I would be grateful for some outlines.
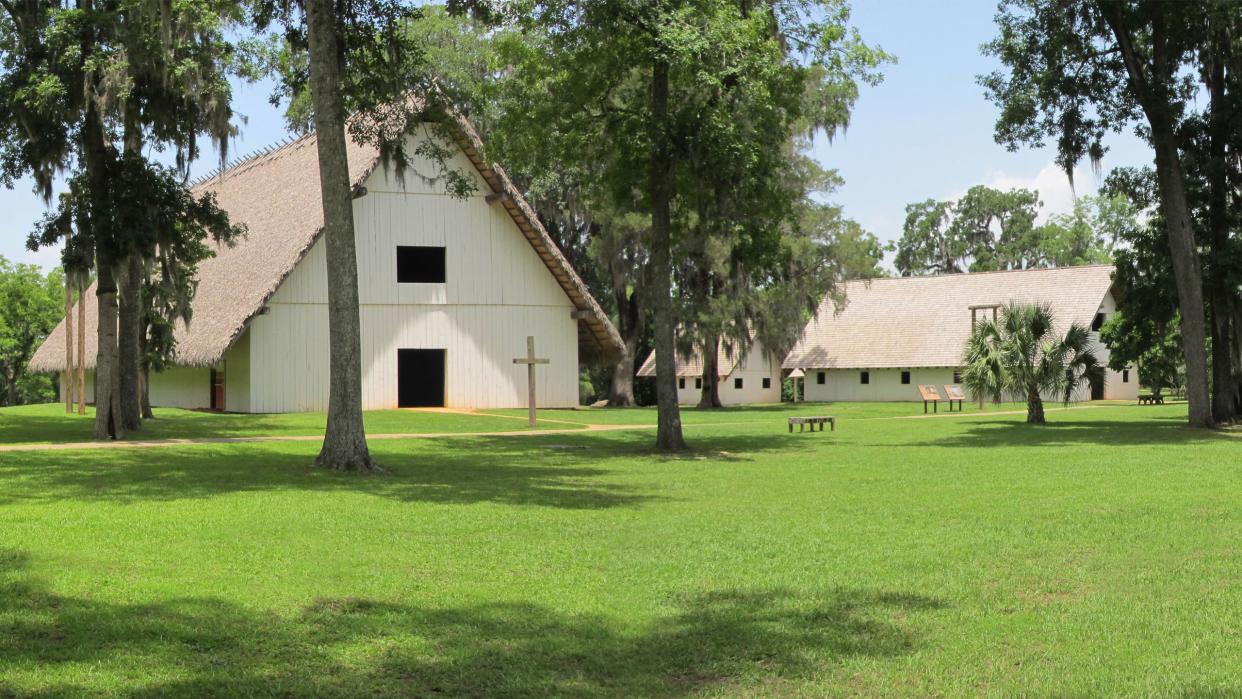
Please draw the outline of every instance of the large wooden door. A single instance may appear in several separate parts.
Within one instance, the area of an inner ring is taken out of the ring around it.
[[[446,349],[398,349],[398,407],[442,407],[445,403]]]

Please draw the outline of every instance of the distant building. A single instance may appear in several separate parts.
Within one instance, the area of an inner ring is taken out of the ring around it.
[[[1117,308],[1112,285],[1113,266],[1095,266],[883,279],[846,283],[846,302],[839,308],[827,297],[782,365],[786,370],[801,369],[805,374],[805,399],[811,401],[919,401],[918,384],[932,384],[943,393],[943,385],[960,383],[961,358],[972,328],[972,317],[991,318],[993,309],[1010,302],[1049,304],[1061,329],[1075,322],[1090,328],[1097,341],[1096,357],[1106,365],[1109,352],[1094,333]],[[1119,372],[1107,370],[1104,384],[1082,389],[1074,399],[1137,399],[1139,378],[1133,368]]]
[[[758,403],[777,403],[781,401],[781,388],[782,370],[779,356],[769,352],[757,340],[752,342],[745,355],[723,340],[718,351],[719,397],[723,405],[734,405]],[[703,370],[702,354],[698,350],[688,358],[677,354],[677,377],[678,399],[680,404],[697,405],[701,398]],[[651,352],[636,375],[642,377],[655,377],[655,353]]]
[[[500,167],[484,161],[482,144],[468,121],[453,121],[457,150],[450,165],[474,178],[476,192],[464,200],[449,197],[442,183],[423,177],[438,170],[420,157],[402,180],[384,166],[377,149],[351,142],[348,149],[358,256],[364,409],[410,406],[517,407],[527,404],[527,369],[512,360],[527,353],[526,336],[535,336],[537,354],[552,361],[538,369],[538,405],[567,408],[578,405],[580,361],[619,355],[623,346],[615,329]],[[150,394],[153,405],[249,412],[322,411],[328,403],[328,303],[316,137],[312,134],[240,163],[194,187],[197,194],[212,192],[234,222],[247,225],[249,236],[202,263],[191,325],[178,325],[175,368],[151,376]],[[65,370],[65,329],[63,321],[30,361],[32,370],[50,373]],[[96,299],[93,286],[85,295],[87,369],[93,369],[96,351]],[[419,127],[409,136],[411,153],[428,132]],[[93,371],[88,374],[87,396],[93,395]]]

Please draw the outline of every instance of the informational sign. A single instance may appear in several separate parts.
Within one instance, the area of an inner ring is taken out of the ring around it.
[[[963,401],[965,397],[964,391],[960,385],[944,385],[945,393],[949,400]]]
[[[918,388],[922,400],[927,401],[938,401],[942,399],[935,385],[919,385]]]

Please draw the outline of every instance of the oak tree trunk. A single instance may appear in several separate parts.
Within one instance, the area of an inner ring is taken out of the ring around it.
[[[143,275],[142,263],[138,254],[130,253],[122,264],[122,272],[119,276],[118,380],[120,418],[127,432],[140,430],[142,417],[140,380],[141,364],[141,330],[142,308],[141,295]]]
[[[151,407],[149,385],[150,370],[149,366],[143,366],[140,382],[141,386],[141,403],[142,415],[144,419],[154,419],[154,415]]]
[[[609,265],[612,277],[613,293],[618,311],[618,331],[623,341],[623,351],[613,368],[608,401],[609,407],[631,407],[636,404],[634,388],[635,368],[639,340],[643,329],[643,319],[639,291],[630,289],[630,281],[619,265],[614,263]]]
[[[702,384],[700,400],[697,408],[718,408],[723,407],[719,397],[719,338],[715,337],[704,343],[702,350]]]
[[[1155,150],[1156,171],[1161,203],[1164,212],[1180,315],[1184,359],[1186,367],[1189,424],[1194,427],[1213,427],[1213,422],[1208,384],[1205,320],[1201,263],[1192,226],[1169,93],[1174,71],[1169,59],[1169,41],[1165,26],[1157,23],[1153,26],[1150,39],[1152,46],[1150,64],[1137,54],[1121,3],[1104,6],[1105,17],[1114,33],[1126,67],[1131,88],[1136,95],[1150,126],[1150,138]]]
[[[1230,133],[1230,121],[1233,111],[1226,98],[1225,64],[1222,58],[1229,40],[1218,30],[1213,34],[1215,50],[1208,52],[1209,67],[1206,73],[1209,96],[1209,156],[1207,166],[1208,192],[1208,230],[1210,250],[1205,278],[1212,344],[1212,416],[1219,423],[1232,422],[1237,416],[1238,398],[1234,360],[1234,347],[1238,340],[1232,324],[1235,293],[1228,281],[1231,252],[1227,149]]]
[[[308,32],[310,85],[316,132],[326,250],[329,316],[329,405],[325,439],[316,463],[320,466],[337,470],[362,471],[376,470],[367,445],[362,411],[360,325],[358,279],[351,185],[348,166],[345,121],[340,80],[342,58],[332,0],[307,0],[304,5]]]
[[[657,58],[654,63],[651,83],[652,135],[649,182],[652,216],[650,263],[650,297],[654,320],[654,335],[658,415],[656,448],[675,452],[685,447],[678,403],[675,348],[675,323],[672,300],[671,216],[672,159],[668,131],[669,67],[667,60]]]
[[[118,350],[117,337],[118,318],[117,289],[112,260],[104,253],[97,253],[97,284],[98,324],[97,337],[98,345],[95,376],[96,408],[94,431],[95,439],[124,439],[125,427],[120,418]]]

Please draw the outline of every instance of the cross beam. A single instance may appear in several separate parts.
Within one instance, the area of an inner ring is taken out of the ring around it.
[[[527,353],[525,357],[513,358],[513,364],[527,364],[528,372],[528,418],[529,426],[533,428],[536,424],[536,364],[550,364],[550,359],[535,357],[534,336],[527,336]]]

